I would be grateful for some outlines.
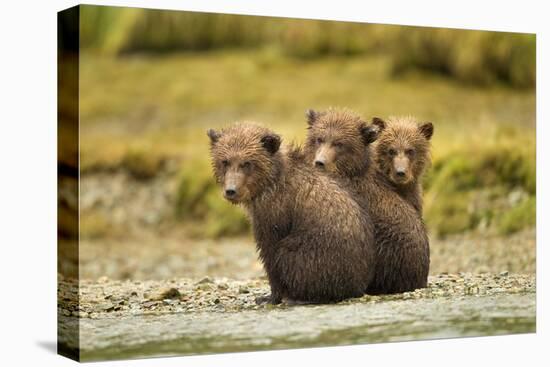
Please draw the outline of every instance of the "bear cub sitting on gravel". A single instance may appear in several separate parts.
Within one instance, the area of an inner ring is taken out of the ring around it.
[[[374,277],[375,255],[374,231],[369,214],[357,203],[358,199],[335,181],[304,162],[302,153],[296,148],[280,149],[281,138],[270,130],[253,124],[243,123],[224,128],[220,131],[209,130],[212,163],[216,181],[223,189],[223,195],[229,201],[245,208],[251,219],[258,250],[270,283],[271,295],[256,300],[260,302],[266,301],[276,304],[284,300],[301,303],[317,303],[336,302],[344,299],[363,295]]]

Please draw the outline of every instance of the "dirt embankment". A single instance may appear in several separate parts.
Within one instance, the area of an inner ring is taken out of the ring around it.
[[[248,279],[262,276],[264,272],[258,257],[253,239],[248,237],[214,240],[198,240],[188,238],[184,232],[173,231],[162,235],[153,235],[148,233],[123,239],[104,239],[82,240],[80,244],[80,279],[93,280],[106,276],[113,280],[159,280],[184,277],[199,278],[204,276],[219,277],[228,277],[234,279]],[[534,274],[536,265],[536,231],[531,229],[508,236],[474,235],[470,234],[449,237],[445,239],[431,238],[431,259],[430,270],[431,274],[468,272],[477,273],[489,272],[496,273],[507,271],[511,273]],[[67,267],[76,268],[76,259],[67,259]]]

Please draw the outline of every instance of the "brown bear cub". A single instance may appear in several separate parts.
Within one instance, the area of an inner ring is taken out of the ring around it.
[[[213,168],[216,181],[222,188],[224,197],[232,203],[241,205],[246,209],[251,219],[257,247],[271,286],[271,295],[257,301],[268,301],[275,304],[285,299],[291,302],[316,303],[334,302],[364,294],[373,277],[375,250],[372,224],[367,213],[363,211],[351,194],[339,186],[337,182],[318,172],[304,162],[300,152],[296,147],[284,152],[280,148],[281,138],[270,130],[256,125],[243,123],[234,125],[219,131],[209,130]]]
[[[361,118],[351,111],[330,109],[323,112],[308,111],[307,116],[309,126],[305,150],[306,162],[331,176],[340,178],[343,186],[361,196],[360,205],[367,209],[374,224],[377,253],[374,279],[367,289],[367,293],[374,294],[403,292],[426,287],[429,268],[429,244],[425,228],[419,213],[393,190],[385,178],[378,173],[371,161],[371,144],[376,138],[378,127],[366,124]]]
[[[430,154],[430,140],[434,132],[433,124],[429,122],[419,123],[412,117],[391,117],[386,121],[375,117],[371,123],[379,129],[378,138],[373,145],[376,164],[379,171],[388,181],[397,193],[413,206],[418,212],[422,214],[422,191],[421,180],[427,166],[431,163]]]

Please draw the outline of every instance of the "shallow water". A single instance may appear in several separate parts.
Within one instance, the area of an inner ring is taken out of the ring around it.
[[[184,313],[153,316],[129,316],[114,318],[80,320],[80,340],[82,360],[95,360],[210,353],[355,344],[460,337],[535,332],[535,293],[492,295],[491,296],[388,301],[377,303],[360,303],[312,306],[298,306],[231,313]],[[60,317],[60,323],[68,323],[76,321]],[[67,340],[64,344],[73,349],[73,342]]]

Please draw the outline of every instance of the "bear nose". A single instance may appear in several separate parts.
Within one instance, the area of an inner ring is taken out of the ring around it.
[[[396,172],[396,175],[399,177],[404,177],[405,175],[405,171],[400,170]]]
[[[230,198],[235,196],[236,194],[236,190],[232,189],[226,189],[225,192],[226,197],[229,197]]]
[[[325,164],[323,161],[317,160],[315,162],[315,166],[319,168],[324,168]]]

